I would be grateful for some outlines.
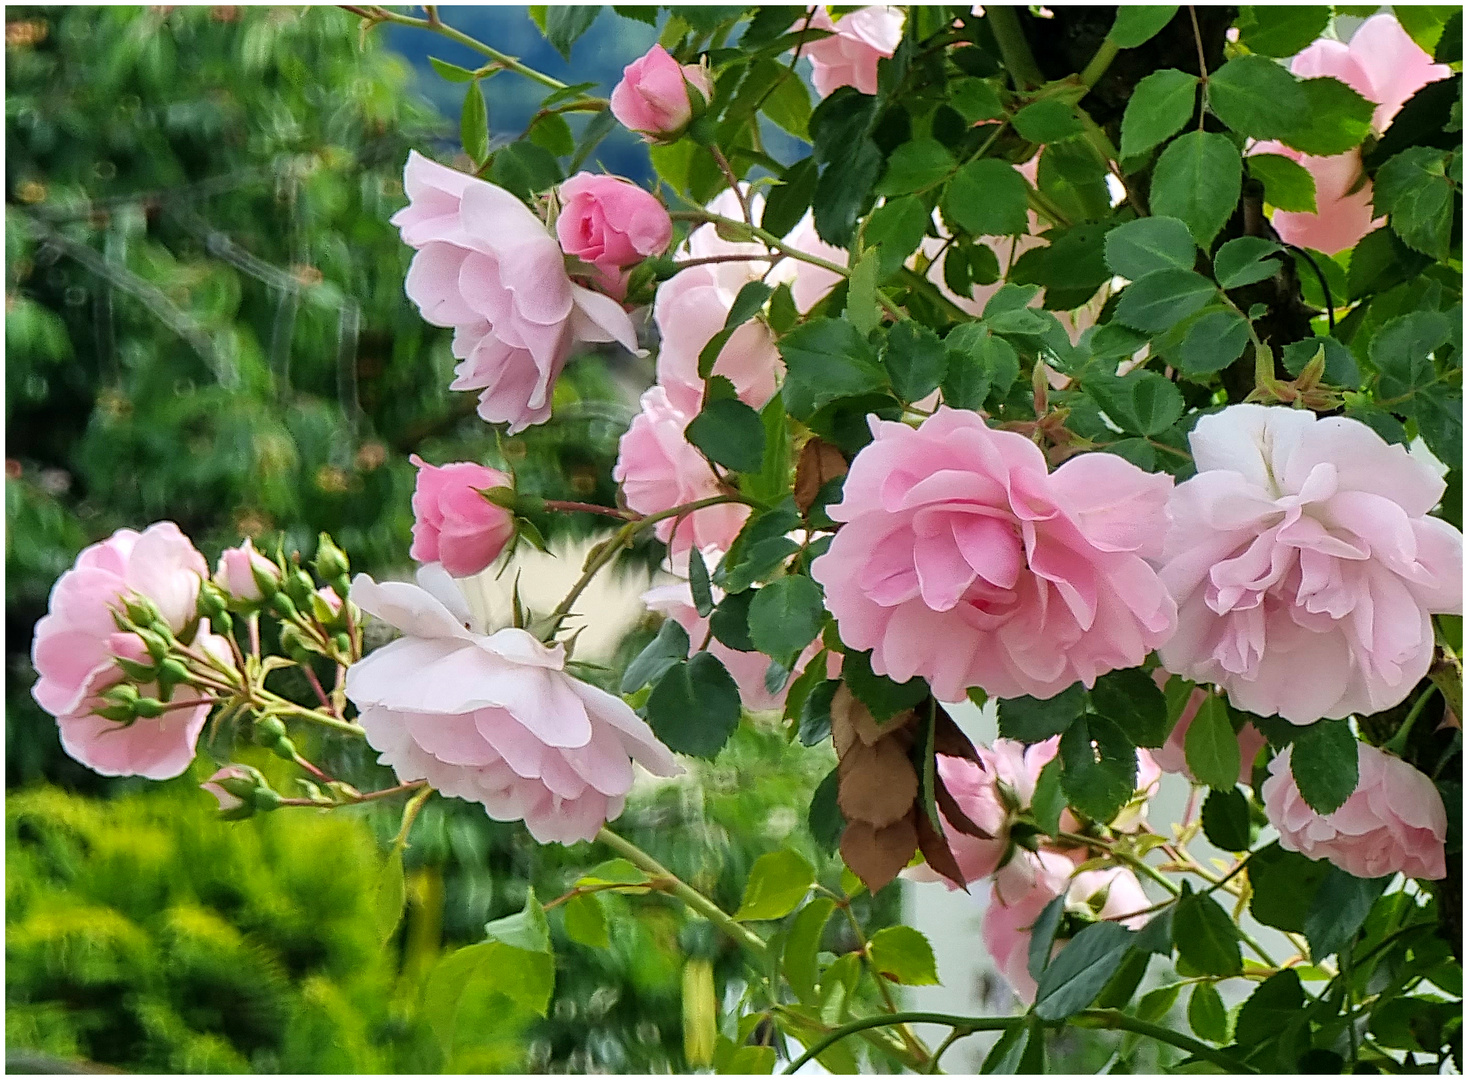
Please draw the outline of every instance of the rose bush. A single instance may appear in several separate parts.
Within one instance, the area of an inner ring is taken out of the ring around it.
[[[395,223],[414,254],[404,287],[427,321],[455,328],[456,389],[480,391],[479,416],[513,433],[551,418],[557,379],[582,342],[637,348],[639,324],[657,338],[656,378],[620,441],[617,505],[537,499],[516,486],[513,461],[420,466],[412,504],[420,585],[349,577],[346,555],[323,534],[309,574],[296,554],[231,550],[213,581],[187,539],[166,523],[89,550],[62,580],[36,639],[37,699],[58,718],[69,753],[100,770],[176,776],[212,707],[301,773],[300,794],[280,794],[262,772],[226,762],[203,784],[228,816],[408,796],[398,850],[433,792],[475,803],[542,843],[596,841],[618,856],[545,905],[536,896],[429,977],[451,1015],[467,978],[501,980],[523,1008],[545,1015],[555,977],[544,913],[560,906],[584,944],[608,944],[606,892],[664,892],[699,917],[683,979],[687,1062],[736,1073],[817,1062],[835,1072],[877,1062],[933,1072],[957,1037],[1000,1030],[983,1071],[1040,1071],[1062,1023],[1126,1032],[1115,1064],[1131,1069],[1140,1038],[1181,1071],[1406,1071],[1457,1052],[1461,838],[1448,824],[1461,797],[1461,266],[1458,24],[1423,9],[1354,22],[1333,9],[1066,9],[871,7],[835,16],[825,9],[677,9],[606,100],[483,49],[488,69],[438,68],[472,86],[504,67],[552,88],[526,137],[496,148],[466,108],[467,172],[410,155]],[[785,846],[756,860],[734,913],[610,829],[634,784],[672,783],[718,756],[740,724],[780,728],[830,769],[797,820],[827,866]],[[892,987],[938,980],[934,948],[911,927],[867,933],[852,901],[898,878],[984,894],[981,942],[1028,1011],[994,1018],[902,1013]],[[481,624],[455,579],[507,569],[544,512],[611,521],[560,604],[529,611],[515,592],[509,626]],[[666,547],[670,572],[642,596],[657,633],[616,671],[574,657],[584,589],[625,550],[650,536]],[[364,793],[301,754],[287,722],[365,740],[399,784]],[[580,169],[611,116],[650,140],[659,193]],[[729,942],[744,992],[717,997],[711,986],[715,934]],[[811,144],[788,164],[764,149],[764,119]],[[568,153],[545,117],[599,113]],[[582,21],[542,10],[546,36],[568,53]],[[1166,770],[1189,789],[1177,821],[1156,812]],[[280,666],[298,666],[309,704],[265,684]],[[930,1050],[905,1023],[945,1023],[954,1037]],[[365,24],[445,25],[364,7]],[[1188,1033],[1161,1020],[1186,985]],[[262,645],[260,619],[278,622],[279,657]],[[856,944],[825,932],[840,907]],[[999,733],[980,741],[976,703]]]

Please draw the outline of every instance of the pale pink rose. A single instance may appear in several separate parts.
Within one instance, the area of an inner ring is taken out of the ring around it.
[[[670,559],[667,567],[679,580],[655,586],[642,594],[641,599],[648,608],[676,621],[686,632],[690,640],[689,656],[700,650],[700,645],[708,638],[707,650],[718,659],[736,682],[744,708],[752,712],[783,709],[790,685],[820,649],[819,641],[812,643],[799,657],[790,678],[778,693],[772,693],[766,688],[765,678],[771,659],[761,653],[736,650],[709,635],[709,618],[698,614],[687,577],[688,557],[686,549],[678,559]],[[707,569],[712,572],[722,560],[723,552],[714,546],[701,551]],[[839,658],[832,653],[828,658],[828,673],[833,679],[839,671]],[[710,585],[715,605],[722,601],[724,594],[718,586]]]
[[[843,500],[829,512],[844,525],[812,568],[847,645],[873,651],[873,670],[902,682],[920,674],[941,701],[960,701],[974,685],[994,697],[1052,697],[1079,679],[1088,687],[1109,670],[1137,666],[1175,627],[1175,604],[1144,557],[1158,554],[1171,478],[1145,472],[1112,454],[1078,454],[1050,474],[1040,448],[1020,434],[989,429],[977,413],[942,407],[915,430],[901,423],[870,420],[875,440],[858,454],[845,481]]]
[[[409,458],[418,469],[411,505],[415,519],[410,557],[421,563],[439,562],[454,577],[470,577],[491,565],[514,535],[515,527],[510,511],[487,500],[480,492],[491,488],[512,486],[513,478],[498,470],[465,461],[434,467],[414,454]]]
[[[105,705],[99,694],[125,679],[115,657],[144,662],[149,659],[138,636],[119,632],[111,614],[128,597],[139,596],[151,601],[171,630],[179,634],[194,617],[200,583],[209,574],[206,561],[173,522],[158,522],[140,533],[126,528],[81,551],[74,566],[59,578],[51,593],[48,613],[37,623],[31,657],[39,678],[31,692],[42,708],[57,718],[63,749],[76,760],[102,775],[136,775],[163,780],[183,773],[192,761],[196,743],[209,711],[209,703],[189,686],[177,687],[172,702],[201,701],[197,707],[170,709],[155,719],[141,718],[128,725],[108,720],[92,711]],[[218,654],[204,622],[196,642]],[[141,697],[157,697],[157,686],[138,687]]]
[[[200,784],[201,789],[214,796],[218,803],[218,809],[223,813],[243,807],[244,801],[221,785],[221,781],[240,781],[252,779],[252,771],[243,766],[237,765],[229,765],[218,770],[206,781]]]
[[[692,120],[694,105],[689,92],[691,88],[702,96],[705,104],[714,95],[708,70],[696,65],[679,65],[661,44],[655,44],[646,54],[625,67],[622,79],[613,90],[610,101],[612,115],[627,129],[650,136],[675,137]]]
[[[1293,58],[1290,70],[1301,78],[1332,77],[1345,83],[1376,105],[1372,125],[1378,135],[1384,133],[1403,104],[1426,84],[1451,76],[1447,65],[1437,65],[1405,32],[1391,13],[1372,16],[1357,30],[1349,45],[1326,39],[1318,40]],[[1385,219],[1373,219],[1373,185],[1364,177],[1360,149],[1332,157],[1312,157],[1273,141],[1256,144],[1249,153],[1279,153],[1304,166],[1316,181],[1316,213],[1276,211],[1270,220],[1283,241],[1332,255],[1352,247],[1369,232],[1383,224]]]
[[[1462,533],[1429,514],[1446,487],[1432,469],[1357,420],[1286,408],[1241,403],[1200,419],[1190,436],[1197,474],[1174,490],[1159,573],[1178,604],[1178,631],[1159,651],[1163,667],[1196,682],[1218,684],[1239,709],[1265,716],[1278,715],[1296,724],[1377,712],[1398,704],[1428,671],[1434,646],[1430,614],[1462,612]]]
[[[840,86],[852,86],[864,94],[876,94],[879,60],[892,57],[902,37],[904,16],[900,8],[884,6],[869,6],[845,15],[833,23],[824,6],[818,6],[809,23],[812,29],[834,31],[831,36],[806,43],[803,52],[812,62],[812,82],[818,94],[824,98]],[[804,21],[803,17],[796,25],[797,29]]]
[[[368,742],[403,783],[424,780],[444,794],[482,804],[495,820],[522,820],[540,843],[591,840],[604,823],[620,815],[634,779],[633,761],[661,777],[682,772],[672,755],[622,700],[566,674],[563,645],[546,646],[524,630],[509,627],[488,635],[477,626],[463,597],[443,570],[429,566],[419,570],[419,585],[395,582],[379,583],[362,574],[354,579],[349,599],[363,610],[400,630],[404,636],[371,653],[348,670],[346,692],[356,706]]]
[[[657,198],[636,184],[610,176],[582,172],[572,177],[560,186],[561,211],[556,219],[556,234],[564,251],[595,267],[603,287],[620,298],[625,291],[624,269],[667,249],[673,231],[668,212]]]
[[[1194,689],[1173,730],[1164,746],[1151,752],[1161,771],[1183,775],[1191,782],[1197,782],[1187,765],[1185,751],[1186,733],[1207,695],[1204,689]],[[1252,786],[1253,767],[1259,752],[1266,743],[1265,737],[1250,723],[1245,723],[1237,734],[1240,753],[1239,784]],[[1159,667],[1154,673],[1154,679],[1160,687],[1165,685],[1169,673]]]
[[[613,470],[613,479],[621,484],[628,506],[639,513],[651,514],[723,494],[710,464],[685,436],[685,429],[696,413],[679,410],[663,386],[654,386],[642,395],[640,412],[620,441],[618,459]],[[656,524],[655,532],[675,556],[695,545],[701,549],[712,546],[726,551],[750,514],[748,505],[728,503],[702,508],[679,519],[673,516]]]
[[[1048,904],[1058,896],[1066,895],[1066,909],[1104,919],[1116,919],[1133,930],[1146,924],[1146,916],[1119,917],[1144,911],[1151,904],[1133,873],[1120,867],[1074,873],[1075,865],[1063,855],[1042,849],[1038,852],[1017,851],[1012,859],[996,874],[980,929],[985,944],[997,967],[1020,998],[1033,1003],[1037,985],[1027,969],[1033,925]]]
[[[258,601],[262,599],[262,594],[255,576],[256,572],[278,581],[281,573],[275,563],[255,550],[251,540],[246,538],[240,546],[227,549],[221,553],[213,580],[215,585],[236,598],[248,601]]]
[[[542,222],[508,191],[410,152],[404,180],[410,203],[391,218],[405,242],[416,249],[404,286],[426,322],[455,329],[451,351],[459,360],[451,390],[481,390],[478,413],[489,423],[507,422],[511,434],[550,418],[552,388],[577,342],[617,342],[635,352],[637,335],[627,314],[616,301],[570,281],[560,247]]]
[[[1261,790],[1268,820],[1279,831],[1281,847],[1314,859],[1326,859],[1335,866],[1359,878],[1374,878],[1400,872],[1408,877],[1437,880],[1446,876],[1445,849],[1447,818],[1441,796],[1430,779],[1409,764],[1366,743],[1357,743],[1360,781],[1354,793],[1334,812],[1323,816],[1312,810],[1301,796],[1290,772],[1291,747],[1273,759]]]

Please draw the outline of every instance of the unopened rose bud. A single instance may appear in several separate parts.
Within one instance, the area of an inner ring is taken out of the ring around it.
[[[158,666],[157,682],[160,692],[160,698],[165,702],[170,701],[175,687],[190,682],[190,674],[187,668],[176,658],[170,657],[163,660]]]
[[[157,663],[161,663],[169,654],[169,643],[163,636],[153,631],[139,628],[135,633],[143,643],[149,656]]]
[[[254,735],[256,743],[261,746],[268,748],[274,745],[279,740],[287,737],[287,729],[283,722],[277,717],[272,715],[259,718],[254,724]]]
[[[299,629],[292,625],[286,625],[281,628],[280,635],[280,646],[282,651],[293,660],[301,664],[309,663],[314,650]]]
[[[124,657],[115,657],[114,661],[127,678],[133,682],[141,684],[151,683],[157,679],[157,669],[154,665]]]
[[[155,605],[145,597],[138,595],[134,595],[124,598],[123,605],[131,621],[138,626],[151,626],[162,621],[160,613]]]
[[[162,715],[166,709],[163,702],[155,698],[141,697],[133,704],[133,710],[137,716],[150,719],[156,718]]]
[[[350,569],[348,557],[344,551],[334,543],[327,533],[323,532],[318,537],[318,547],[314,562],[314,566],[318,575],[324,580],[330,582],[349,575]]]
[[[270,609],[283,619],[292,620],[298,617],[299,611],[290,597],[285,592],[277,592],[270,598],[269,603]]]
[[[284,579],[284,586],[287,594],[298,608],[308,608],[316,586],[311,576],[297,566],[291,570]]]
[[[264,782],[259,773],[247,766],[239,765],[228,765],[219,770],[199,786],[217,799],[221,816],[231,820],[247,817],[255,812],[251,800],[254,791]]]
[[[111,704],[126,707],[130,709],[140,696],[135,686],[128,683],[120,683],[111,687],[101,695],[103,699]]]
[[[93,710],[95,714],[101,716],[107,720],[125,724],[129,724],[136,719],[136,714],[133,708],[128,705],[117,704],[100,707]]]
[[[257,551],[247,538],[240,546],[226,550],[221,554],[214,578],[214,584],[235,599],[249,603],[257,602],[274,595],[279,586],[279,570],[276,565]]]
[[[255,809],[268,812],[279,808],[283,801],[281,796],[267,787],[256,789],[253,793],[251,801]]]
[[[199,615],[210,620],[211,624],[218,625],[219,620],[227,616],[227,598],[223,591],[211,581],[202,581],[196,605]]]
[[[329,586],[325,586],[314,591],[310,599],[310,609],[316,621],[328,627],[340,619],[342,610],[341,601],[336,591]]]

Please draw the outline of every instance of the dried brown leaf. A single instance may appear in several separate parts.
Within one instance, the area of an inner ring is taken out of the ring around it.
[[[849,471],[849,465],[838,448],[817,437],[812,437],[804,445],[798,458],[794,488],[794,501],[802,516],[808,512],[822,486],[831,479],[844,475]]]
[[[855,742],[838,764],[838,805],[846,819],[864,821],[880,828],[891,824],[907,814],[918,794],[918,776],[904,749],[894,740],[883,740],[871,747]]]
[[[842,835],[840,850],[844,861],[873,895],[891,882],[909,862],[918,845],[918,834],[914,823],[915,811],[908,816],[884,828],[875,828],[865,821],[850,821]]]

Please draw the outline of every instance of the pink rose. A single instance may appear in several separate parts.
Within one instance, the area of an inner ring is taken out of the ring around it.
[[[263,597],[255,576],[256,572],[278,581],[281,574],[276,564],[259,553],[254,549],[251,540],[247,538],[240,546],[227,549],[221,553],[213,581],[216,585],[236,598],[248,601],[260,601]]]
[[[540,220],[522,203],[502,188],[437,164],[411,151],[405,171],[405,186],[411,202],[391,218],[407,244],[417,249],[404,284],[407,293],[428,323],[454,328],[453,355],[460,360],[451,390],[482,390],[478,412],[488,423],[507,422],[511,434],[550,418],[552,388],[576,343],[617,341],[635,352],[637,335],[627,314],[614,300],[573,283],[567,274],[561,249]]]
[[[705,105],[714,95],[708,70],[696,65],[679,65],[661,44],[655,44],[646,54],[624,68],[623,78],[614,89],[610,101],[611,113],[625,128],[645,135],[671,138],[679,134],[693,118],[694,105],[689,94],[690,87],[700,95]]]
[[[824,98],[840,86],[851,86],[864,94],[875,94],[877,90],[878,61],[893,55],[902,38],[904,15],[899,7],[871,6],[849,13],[833,23],[824,6],[818,6],[809,23],[812,29],[834,31],[831,36],[806,43],[803,52],[812,62],[812,82],[818,94]],[[803,17],[795,24],[795,30],[804,23]]]
[[[676,407],[665,388],[655,385],[641,396],[642,409],[620,441],[618,458],[612,476],[621,485],[629,508],[648,515],[723,494],[711,466],[683,433],[695,414]],[[749,507],[736,502],[706,507],[681,518],[668,518],[655,525],[656,535],[668,545],[673,556],[696,544],[701,549],[710,545],[726,551],[750,514]]]
[[[1033,853],[1021,850],[996,874],[980,932],[996,965],[1019,997],[1033,1003],[1037,986],[1027,967],[1033,926],[1044,908],[1058,896],[1066,895],[1066,908],[1107,920],[1145,910],[1151,904],[1133,873],[1120,867],[1074,873],[1075,865],[1062,855],[1046,850]],[[1134,930],[1146,923],[1145,915],[1118,920]]]
[[[1290,747],[1270,762],[1269,777],[1260,788],[1268,820],[1279,831],[1281,847],[1316,860],[1322,858],[1358,878],[1374,878],[1400,872],[1408,877],[1437,880],[1446,876],[1445,851],[1447,820],[1442,798],[1430,779],[1409,764],[1366,743],[1357,743],[1360,781],[1354,793],[1333,814],[1319,815],[1301,797],[1290,771]]]
[[[414,454],[409,460],[419,468],[411,503],[415,518],[410,558],[423,563],[439,562],[454,577],[466,577],[480,572],[494,562],[514,534],[514,522],[509,510],[488,501],[480,492],[492,488],[513,486],[512,478],[501,471],[465,461],[434,467]]]
[[[991,430],[977,413],[942,407],[915,430],[901,423],[870,420],[875,439],[858,454],[845,481],[843,500],[829,512],[844,525],[811,571],[824,588],[843,641],[857,649],[873,649],[873,670],[901,681],[921,674],[941,701],[961,701],[973,685],[996,697],[1051,697],[1078,680],[1089,687],[1106,671],[1139,665],[1175,628],[1175,607],[1147,560],[1164,531],[1164,509],[1172,481],[1164,474],[1148,474],[1113,454],[1079,454],[1049,474],[1040,448],[1018,433]]]
[[[1197,782],[1186,763],[1185,744],[1186,733],[1207,695],[1206,690],[1194,689],[1166,743],[1162,748],[1152,751],[1153,758],[1162,771],[1184,775],[1190,782]],[[1267,742],[1265,738],[1251,723],[1245,723],[1237,734],[1240,756],[1239,783],[1252,787],[1253,768],[1259,752]],[[1154,679],[1160,687],[1166,684],[1168,673],[1159,667],[1154,673]]]
[[[751,712],[783,709],[790,682],[774,695],[766,688],[765,677],[771,659],[759,653],[736,650],[709,636],[709,618],[698,615],[687,578],[687,550],[680,560],[679,580],[654,587],[643,593],[641,599],[648,608],[676,621],[687,633],[690,640],[689,656],[700,650],[699,646],[708,638],[707,650],[719,660],[736,682],[744,708]],[[816,641],[801,654],[791,675],[792,682],[821,648]],[[723,552],[710,546],[702,551],[706,567],[712,572],[722,559]],[[831,654],[828,659],[828,674],[834,678],[839,668],[839,658]],[[725,594],[716,586],[711,586],[714,604],[721,602]]]
[[[1399,703],[1427,672],[1434,647],[1430,613],[1459,613],[1462,605],[1462,533],[1429,513],[1446,488],[1431,468],[1358,421],[1343,417],[1319,418],[1307,411],[1242,403],[1200,419],[1190,436],[1197,474],[1174,490],[1160,573],[1178,605],[1178,632],[1159,649],[1163,668],[1198,682],[1218,684],[1238,708],[1261,715],[1279,715],[1296,724],[1382,711]]]
[[[596,267],[602,284],[619,297],[625,292],[624,269],[665,250],[671,240],[672,222],[665,208],[653,195],[633,183],[610,176],[599,176],[583,172],[572,177],[560,186],[561,209],[556,221],[556,234],[564,251]]]
[[[69,756],[103,776],[137,775],[159,780],[181,775],[192,762],[197,741],[211,705],[189,686],[179,686],[170,704],[198,701],[196,708],[170,708],[156,718],[139,718],[127,726],[96,714],[93,710],[106,706],[99,695],[125,678],[114,657],[147,662],[148,656],[136,634],[119,632],[111,614],[126,597],[141,596],[152,602],[168,626],[178,634],[194,619],[199,586],[209,572],[205,560],[173,522],[158,522],[141,533],[122,528],[106,540],[87,547],[52,589],[48,613],[37,623],[31,660],[40,677],[31,691],[37,702],[58,721],[62,746]],[[207,623],[202,623],[195,643],[223,656],[222,640],[209,634]],[[157,686],[139,686],[140,697],[158,697]]]
[[[1406,33],[1392,15],[1384,13],[1371,17],[1357,30],[1349,45],[1321,38],[1293,58],[1290,70],[1301,78],[1332,77],[1345,83],[1377,105],[1372,122],[1377,135],[1384,133],[1401,107],[1423,86],[1451,75],[1449,67],[1436,64]],[[1360,149],[1330,157],[1313,157],[1273,141],[1256,144],[1249,153],[1279,153],[1304,166],[1316,181],[1316,213],[1276,211],[1270,220],[1283,241],[1333,255],[1350,248],[1385,220],[1373,218],[1373,185],[1364,177]]]
[[[538,843],[591,840],[605,822],[620,815],[634,779],[633,761],[662,777],[682,773],[672,755],[622,700],[566,675],[564,647],[544,645],[523,629],[508,628],[486,635],[477,627],[461,594],[443,571],[427,566],[419,571],[419,584],[375,582],[364,574],[353,579],[350,601],[401,631],[404,636],[371,653],[348,670],[346,693],[361,711],[358,719],[369,743],[403,783],[424,780],[444,794],[482,804],[495,820],[523,820]]]

